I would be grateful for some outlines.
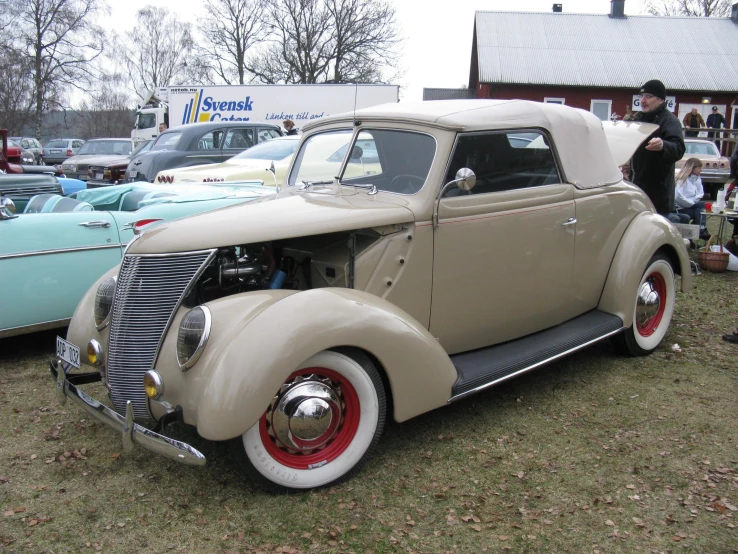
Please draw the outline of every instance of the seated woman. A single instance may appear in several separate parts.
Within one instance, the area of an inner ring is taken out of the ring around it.
[[[700,176],[702,168],[702,162],[696,158],[689,158],[679,173],[676,178],[675,201],[675,213],[688,215],[693,222],[699,222],[700,228],[700,238],[703,239],[709,238],[709,234],[706,229],[705,218],[701,213],[705,208],[705,204],[701,200],[704,194],[704,190]]]

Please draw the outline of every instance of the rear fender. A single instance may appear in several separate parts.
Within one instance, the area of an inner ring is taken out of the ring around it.
[[[396,306],[371,294],[350,289],[324,288],[290,294],[267,306],[243,325],[220,337],[213,333],[199,362],[184,376],[200,379],[199,398],[192,398],[191,407],[196,410],[196,424],[200,435],[211,440],[225,440],[241,435],[259,419],[282,384],[299,365],[316,353],[341,346],[352,346],[366,351],[376,358],[387,376],[394,401],[396,420],[402,421],[446,404],[457,374],[449,358],[436,339],[418,322]],[[227,322],[222,322],[218,302],[209,304],[214,327],[228,328]]]
[[[642,212],[634,218],[621,240],[612,262],[598,308],[603,311],[619,316],[623,321],[625,327],[629,327],[633,324],[634,307],[640,281],[651,257],[659,251],[667,255],[671,262],[675,272],[681,274],[681,292],[688,292],[693,284],[688,254],[682,237],[675,227],[664,218],[651,212]]]

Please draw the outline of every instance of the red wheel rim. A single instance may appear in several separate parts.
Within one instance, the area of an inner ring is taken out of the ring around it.
[[[261,441],[268,454],[277,462],[285,466],[295,469],[315,469],[333,461],[344,452],[352,442],[356,434],[360,419],[360,403],[359,398],[354,388],[346,378],[340,374],[327,368],[312,367],[300,370],[292,374],[287,381],[288,382],[301,375],[315,375],[328,378],[332,381],[335,388],[340,391],[343,402],[343,414],[337,430],[333,438],[321,449],[307,454],[290,452],[278,445],[275,440],[269,432],[267,413],[263,414],[259,422],[259,429]]]
[[[667,289],[664,277],[659,272],[654,272],[648,276],[645,282],[650,283],[654,291],[658,296],[660,301],[658,311],[644,323],[637,323],[637,330],[639,334],[644,337],[649,337],[657,330],[661,322],[666,309],[666,301]]]

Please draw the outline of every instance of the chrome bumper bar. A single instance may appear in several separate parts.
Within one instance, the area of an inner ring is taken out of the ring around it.
[[[56,391],[59,400],[63,405],[68,397],[99,421],[119,432],[122,437],[124,451],[129,452],[134,448],[134,443],[156,454],[187,465],[203,466],[206,462],[206,456],[188,444],[163,436],[133,422],[133,405],[128,401],[125,417],[92,398],[74,385],[68,380],[63,366],[64,362],[57,359],[50,362],[50,371],[56,382]]]

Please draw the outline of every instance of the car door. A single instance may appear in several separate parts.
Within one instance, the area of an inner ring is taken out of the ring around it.
[[[225,133],[223,129],[216,129],[205,132],[197,138],[186,157],[188,161],[187,165],[214,163],[219,163],[223,160],[222,146]]]
[[[120,262],[123,247],[120,243],[120,233],[110,212],[80,212],[24,214],[12,219],[0,220],[0,234],[7,239],[0,242],[0,290],[3,296],[3,306],[0,312],[0,337],[4,330],[32,325],[60,326],[53,323],[69,319],[83,295],[102,274]]]
[[[257,139],[255,136],[255,128],[251,127],[245,127],[243,128],[231,128],[225,129],[225,136],[222,147],[222,152],[223,160],[227,160],[256,144]]]
[[[573,308],[569,306],[576,224],[573,186],[561,182],[548,138],[539,131],[471,133],[458,136],[444,183],[453,180],[459,168],[466,167],[476,172],[476,185],[470,192],[453,188],[439,201],[438,225],[434,232],[433,282],[430,330],[449,353],[467,351],[506,341],[550,327],[573,317]]]

